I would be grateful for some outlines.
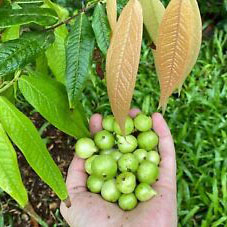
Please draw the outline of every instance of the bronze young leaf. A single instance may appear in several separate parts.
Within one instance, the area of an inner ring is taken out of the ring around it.
[[[107,0],[106,5],[107,15],[111,30],[112,30],[112,33],[116,25],[117,21],[117,4],[116,0]]]
[[[201,45],[202,37],[202,24],[201,17],[198,5],[197,0],[190,0],[192,6],[193,14],[193,30],[191,36],[192,34],[192,47],[190,51],[190,53],[189,62],[187,66],[187,70],[184,76],[180,82],[179,86],[178,88],[180,93],[180,91],[182,86],[187,76],[188,76],[196,62],[198,57]]]
[[[185,75],[188,71],[188,64],[190,63],[191,53],[193,46],[193,38],[192,34],[194,26],[195,20],[193,19],[194,15],[192,5],[190,0],[171,0],[171,1],[166,9],[161,23],[159,29],[159,34],[157,42],[156,57],[155,59],[157,72],[159,79],[161,90],[161,95],[159,105],[163,110],[164,113],[167,104],[168,98],[184,79]]]
[[[125,120],[129,111],[136,79],[138,68],[139,63],[141,46],[142,38],[143,20],[142,15],[142,9],[140,3],[136,0],[130,0],[123,10],[120,16],[113,34],[109,49],[108,49],[106,66],[107,80],[107,88],[111,106],[114,115],[121,128],[121,129],[124,134],[124,130]]]

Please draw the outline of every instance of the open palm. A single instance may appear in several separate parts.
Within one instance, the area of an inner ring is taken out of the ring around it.
[[[75,156],[69,168],[66,182],[72,205],[68,209],[63,202],[61,205],[61,213],[70,226],[81,227],[113,227],[135,227],[139,226],[144,227],[173,227],[177,226],[176,199],[176,175],[175,152],[172,137],[167,125],[161,114],[156,113],[152,116],[153,122],[153,127],[159,138],[159,151],[161,156],[160,169],[160,174],[159,179],[152,187],[157,191],[157,195],[149,201],[140,203],[138,205],[134,210],[126,212],[121,210],[116,204],[110,203],[103,200],[100,195],[94,194],[87,191],[86,184],[87,175],[84,168],[84,160],[81,159]],[[93,133],[101,130],[101,115],[96,114],[91,117],[90,124],[91,133]],[[130,114],[133,117],[138,110],[131,110]]]

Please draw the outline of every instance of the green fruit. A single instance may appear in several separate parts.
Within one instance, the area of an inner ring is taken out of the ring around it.
[[[116,175],[117,171],[117,165],[116,161],[111,157],[113,156],[107,155],[98,155],[93,161],[91,165],[92,173],[94,175],[103,179],[103,180],[107,180],[112,178]]]
[[[153,151],[149,151],[147,154],[147,160],[152,162],[156,164],[157,166],[160,162],[160,157],[158,153],[159,152]]]
[[[130,135],[129,135],[125,137],[121,136],[117,136],[118,142],[117,141],[119,150],[123,153],[128,153],[132,152],[136,149],[137,145],[137,140],[134,136]]]
[[[91,164],[93,161],[98,155],[94,155],[92,156],[85,161],[85,169],[87,173],[91,175],[91,173],[92,175]]]
[[[121,158],[122,154],[120,151],[116,150],[114,151],[110,154],[113,158],[116,162],[117,161]]]
[[[135,128],[139,131],[145,132],[146,131],[150,130],[152,127],[152,121],[151,117],[147,116],[143,114],[138,114],[134,120],[134,122]]]
[[[137,178],[139,182],[144,183],[151,184],[155,182],[159,175],[159,170],[157,166],[153,163],[149,161],[145,160],[139,166],[137,172]]]
[[[95,143],[99,149],[104,150],[110,149],[114,146],[115,140],[113,135],[109,132],[105,130],[103,130],[95,134],[94,139]]]
[[[83,158],[81,159],[86,159],[90,157],[97,151],[98,151],[97,147],[95,145],[94,141],[92,139],[88,138],[82,138],[78,140],[75,146],[75,151],[78,157]]]
[[[106,150],[101,150],[99,154],[101,155],[106,154],[108,155],[117,150],[115,149],[108,149]]]
[[[139,162],[140,163],[144,160],[148,159],[147,158],[147,151],[143,149],[138,149],[134,151],[134,154],[137,159]]]
[[[120,192],[127,194],[133,192],[136,186],[136,178],[134,174],[130,172],[124,172],[117,176],[116,183],[117,184],[117,188],[118,188]]]
[[[134,124],[132,118],[131,119],[128,115],[125,122],[125,135],[128,135],[132,133],[134,129]],[[119,123],[118,125],[117,121],[114,121],[114,132],[118,135],[123,135],[120,128]]]
[[[136,172],[136,171],[138,167],[139,162],[138,161],[134,154],[130,153],[126,154],[122,155],[123,156],[119,159],[118,163],[118,167],[121,172]]]
[[[152,188],[149,184],[144,183],[140,183],[136,188],[135,190],[135,194],[138,200],[141,201],[146,201],[150,199],[157,194]]]
[[[109,115],[105,117],[104,116],[102,123],[103,128],[108,131],[112,131],[110,132],[114,131],[114,117],[113,115]]]
[[[152,131],[146,131],[148,132],[144,132],[140,133],[138,137],[137,138],[139,147],[148,151],[152,150],[154,147],[158,145],[158,136]]]
[[[101,191],[101,194],[104,199],[110,202],[116,202],[119,198],[121,194],[117,187],[116,186],[116,181],[115,179],[111,179],[107,181],[103,184]]]
[[[89,190],[90,191],[94,193],[100,193],[101,191],[102,186],[104,182],[101,178],[100,178],[92,175],[88,177],[87,182],[87,186]]]
[[[132,193],[128,194],[122,194],[119,199],[118,202],[120,208],[126,211],[127,211],[131,210],[135,208],[137,204],[137,200],[135,195],[133,194],[135,193]]]

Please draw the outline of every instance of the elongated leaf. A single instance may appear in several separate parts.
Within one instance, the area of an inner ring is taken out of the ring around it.
[[[53,44],[48,49],[46,52],[47,60],[48,60],[48,64],[51,70],[58,81],[64,84],[65,84],[66,79],[65,78],[66,60],[65,45],[65,41],[68,34],[68,31],[65,25],[63,25],[56,29],[55,29],[54,35],[55,33],[55,40]]]
[[[28,202],[28,198],[26,190],[22,182],[17,160],[16,153],[12,145],[1,124],[0,125],[0,187],[12,197],[21,205],[19,206],[25,207]]]
[[[12,104],[4,97],[0,97],[0,121],[4,128],[7,133],[11,139],[17,146],[21,150],[29,164],[40,177],[46,183],[54,190],[61,200],[64,200],[68,197],[67,192],[63,177],[62,176],[60,171],[53,160],[40,137],[38,132],[32,122]]]
[[[105,11],[104,7],[99,3],[98,3],[94,11],[93,19],[92,21],[92,25],[95,35],[98,46],[103,53],[105,56],[109,47],[110,41],[110,29]]]
[[[171,0],[166,10],[159,28],[159,34],[157,43],[156,56],[156,66],[159,78],[161,90],[161,94],[159,106],[163,108],[163,112],[165,110],[168,98],[177,87],[182,80],[187,70],[188,65],[192,46],[193,17],[193,12],[190,0]]]
[[[66,44],[66,84],[68,95],[70,107],[71,109],[75,107],[75,103],[77,99],[84,87],[87,80],[89,76],[88,71],[91,62],[91,58],[94,48],[94,43],[95,41],[93,31],[87,17],[84,13],[81,13],[76,19],[75,23],[72,28],[71,32],[69,34]]]
[[[120,16],[113,34],[111,41],[110,47],[107,54],[106,70],[107,74],[107,84],[108,94],[110,101],[112,110],[116,119],[121,127],[122,131],[124,131],[125,120],[128,114],[130,106],[135,85],[136,77],[139,63],[141,46],[142,38],[143,20],[142,15],[142,9],[140,3],[136,0],[130,0],[126,6],[123,10]]]
[[[202,38],[202,22],[200,13],[197,1],[195,0],[190,0],[192,8],[193,14],[193,19],[192,23],[193,29],[191,36],[192,34],[192,47],[190,51],[189,61],[187,65],[187,69],[181,81],[180,82],[178,89],[180,91],[183,84],[187,76],[188,76],[196,62],[198,57],[201,46]]]
[[[47,59],[45,53],[42,52],[36,59],[36,63],[35,72],[36,72],[43,75],[48,75],[48,68]]]
[[[141,4],[143,11],[143,18],[145,26],[152,40],[155,44],[157,43],[158,31],[159,26],[161,22],[165,11],[165,7],[163,5],[160,0],[139,0]]]
[[[14,72],[18,69],[22,68],[23,67],[27,64],[32,61],[54,41],[54,37],[52,32],[41,33],[31,32],[33,33],[28,33],[23,35],[21,38],[13,40],[3,43],[0,44],[0,77]]]
[[[106,4],[107,14],[108,19],[110,26],[110,27],[112,31],[113,32],[116,26],[117,20],[117,1],[115,0],[107,0]]]
[[[13,2],[19,5],[24,8],[28,7],[41,6],[43,4],[43,0],[17,0]]]
[[[55,11],[60,19],[63,20],[65,20],[69,15],[69,14],[68,10],[55,3],[54,3],[50,0],[43,0],[46,5],[50,8],[54,10],[55,10]]]
[[[54,80],[42,77],[32,77],[22,76],[19,81],[19,88],[26,99],[38,112],[52,124],[64,132],[70,135],[78,138],[90,136],[87,126],[84,122],[83,113],[80,112],[81,104],[78,102],[75,109],[71,112],[69,108],[67,94],[64,85]]]
[[[11,40],[17,39],[19,38],[20,26],[18,25],[14,25],[16,26],[13,26],[9,28],[6,29],[3,33],[1,38],[3,43],[4,42]]]
[[[0,7],[0,28],[4,28],[9,27],[13,25],[22,25],[30,23],[35,23],[44,26],[48,26],[52,25],[56,23],[58,19],[57,15],[54,10],[45,8],[41,8],[36,7],[36,8],[15,9],[1,9]]]

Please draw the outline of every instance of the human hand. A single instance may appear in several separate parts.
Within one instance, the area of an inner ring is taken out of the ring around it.
[[[62,215],[70,226],[75,227],[113,227],[136,227],[140,226],[145,227],[176,227],[177,225],[176,183],[176,166],[174,145],[170,131],[166,123],[161,114],[155,113],[152,117],[154,131],[159,135],[159,150],[161,158],[159,180],[151,186],[156,190],[157,195],[150,200],[146,202],[139,203],[135,210],[124,212],[117,205],[103,200],[101,196],[87,191],[86,186],[87,175],[84,168],[84,161],[76,156],[75,156],[70,165],[66,182],[72,206],[68,209],[63,202],[60,208]],[[102,130],[102,115],[96,114],[91,117],[90,124],[90,130],[92,134]],[[130,112],[131,117],[135,117],[139,110],[133,108]]]

